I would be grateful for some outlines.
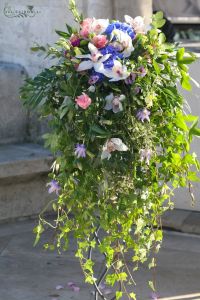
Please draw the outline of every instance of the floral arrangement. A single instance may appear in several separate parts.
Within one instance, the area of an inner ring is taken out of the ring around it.
[[[199,136],[200,130],[197,126],[198,117],[186,113],[185,101],[177,89],[178,82],[187,90],[191,89],[187,65],[195,61],[195,56],[177,45],[167,43],[165,36],[160,29],[164,24],[163,14],[159,12],[153,15],[151,25],[147,28],[142,17],[133,18],[125,15],[125,21],[89,18],[84,19],[77,11],[74,0],[70,0],[70,8],[78,25],[76,29],[67,26],[67,32],[56,31],[61,37],[54,47],[35,47],[31,50],[43,51],[54,60],[51,67],[44,70],[33,79],[28,79],[21,91],[22,99],[25,105],[32,108],[37,107],[41,115],[48,118],[51,132],[44,135],[46,145],[56,156],[50,176],[51,180],[48,184],[49,193],[56,193],[52,206],[58,218],[50,224],[41,214],[38,225],[35,229],[37,243],[44,229],[49,226],[55,229],[55,241],[45,245],[46,250],[57,248],[67,250],[71,231],[77,240],[77,251],[75,255],[79,260],[87,282],[95,285],[95,300],[99,296],[103,299],[119,299],[123,297],[136,300],[134,289],[134,273],[142,263],[147,262],[150,269],[156,266],[156,256],[162,241],[162,230],[161,215],[173,206],[172,198],[175,188],[188,186],[193,200],[192,181],[198,180],[199,163],[195,154],[190,152],[190,144],[194,135]],[[95,262],[92,251],[98,251],[105,259],[105,268],[97,279],[95,272]],[[105,283],[113,288],[114,294],[106,295],[101,287]],[[155,291],[154,282],[149,282],[150,287]],[[130,260],[127,265],[127,254]]]

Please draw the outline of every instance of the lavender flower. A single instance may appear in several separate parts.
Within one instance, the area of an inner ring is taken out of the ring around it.
[[[153,292],[151,294],[151,299],[156,300],[158,300],[159,296],[158,297],[157,293]]]
[[[125,99],[125,95],[116,96],[115,97],[113,93],[112,93],[107,96],[106,95],[105,101],[106,99],[106,104],[104,108],[104,109],[108,110],[112,110],[115,114],[116,113],[123,111],[123,107],[121,102]]]
[[[147,73],[147,71],[142,65],[139,69],[138,67],[138,72],[140,72],[138,75],[138,76],[143,77],[145,77]]]
[[[86,156],[86,148],[84,144],[76,144],[75,150],[75,154],[79,159],[80,157],[85,158]]]
[[[131,73],[128,78],[125,79],[125,84],[130,85],[134,82],[136,78],[136,74],[135,73]]]
[[[137,113],[136,116],[138,119],[139,120],[142,122],[144,122],[144,120],[148,120],[146,121],[150,122],[150,117],[149,119],[150,113],[150,111],[145,108],[144,109],[140,109]]]
[[[141,88],[137,86],[134,88],[134,92],[136,96],[139,92],[140,94]]]
[[[147,165],[149,165],[151,157],[152,157],[152,150],[150,149],[141,149],[140,152],[140,158],[141,162],[145,161]]]
[[[59,195],[59,191],[61,188],[59,184],[56,180],[52,180],[51,182],[47,183],[47,186],[49,186],[48,193],[53,193],[54,192],[58,195]]]
[[[79,292],[80,291],[80,287],[79,287],[73,282],[68,282],[68,284],[67,284],[70,289],[75,292]]]
[[[91,85],[95,84],[97,81],[98,83],[99,77],[98,75],[93,75],[91,76],[90,77],[88,83]]]

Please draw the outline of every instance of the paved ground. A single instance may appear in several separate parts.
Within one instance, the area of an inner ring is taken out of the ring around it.
[[[68,254],[60,255],[50,252],[44,252],[41,245],[35,248],[32,246],[34,238],[32,234],[32,229],[34,225],[34,220],[16,222],[11,224],[0,224],[0,300],[93,300],[94,296],[91,295],[92,287],[82,283],[82,275],[77,261],[73,256],[75,246],[73,240]],[[163,247],[159,254],[156,275],[160,299],[165,300],[188,299],[200,300],[200,236],[189,235],[182,233],[178,233],[167,231],[165,237]],[[144,266],[142,270],[138,272],[136,277],[137,285],[136,289],[138,296],[138,300],[146,300],[151,299],[150,295],[150,291],[147,287],[147,281],[151,279],[151,274]],[[74,281],[80,288],[80,292],[73,292],[67,286],[68,281]],[[62,285],[66,287],[62,290],[56,290],[56,285]],[[45,242],[50,237],[47,233],[42,241]]]

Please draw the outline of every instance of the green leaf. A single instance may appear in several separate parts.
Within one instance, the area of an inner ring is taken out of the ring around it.
[[[97,125],[94,125],[90,126],[91,133],[92,132],[93,132],[103,137],[107,136],[108,134],[108,132],[101,128],[101,127]]]
[[[40,239],[41,234],[43,233],[44,229],[41,223],[40,223],[34,228],[33,232],[36,233],[36,237],[34,243],[34,247],[37,245]]]
[[[61,111],[60,115],[60,119],[64,119],[63,118],[67,113],[69,109],[70,108],[66,107]]]
[[[136,294],[132,292],[128,295],[132,298],[131,299],[137,300],[136,299]]]
[[[178,62],[183,58],[185,52],[185,48],[181,48],[177,51],[176,58]]]
[[[197,116],[194,120],[193,124],[192,125],[189,130],[189,139],[190,143],[192,141],[192,137],[195,136],[200,136],[200,129],[196,127],[198,123],[199,118]]]
[[[118,279],[117,274],[108,274],[106,277],[106,283],[109,285],[114,286],[114,285],[117,280]]]
[[[191,85],[189,81],[190,81],[190,77],[185,71],[181,70],[181,76],[182,74],[181,82],[181,86],[186,90],[190,91],[191,89]]]
[[[164,33],[160,33],[158,38],[159,44],[161,44],[165,43],[166,39],[166,37]]]
[[[116,300],[118,300],[122,298],[123,294],[123,292],[121,291],[116,291]]]
[[[164,16],[162,11],[161,11],[157,12],[157,13],[153,15],[152,22],[153,27],[157,28],[161,28],[166,22],[166,20],[162,17]]]
[[[151,281],[148,282],[148,283],[151,289],[155,292],[156,291],[154,285],[155,284]]]
[[[157,74],[160,74],[161,70],[158,64],[154,58],[153,60],[153,65],[155,70]]]
[[[65,32],[57,30],[54,31],[60,36],[67,39],[68,37],[69,39],[69,34]]]
[[[198,116],[190,115],[186,115],[185,117],[184,115],[184,120],[187,122],[195,122],[193,121],[197,122],[196,121],[198,122],[199,117]]]
[[[181,64],[189,64],[193,63],[196,59],[195,57],[184,57],[178,61],[180,65]]]
[[[36,45],[38,46],[31,47],[31,51],[36,52],[40,51],[44,51],[45,53],[46,49],[44,46],[42,46]]]

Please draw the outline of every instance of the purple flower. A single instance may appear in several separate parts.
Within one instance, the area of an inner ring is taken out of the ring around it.
[[[78,47],[80,45],[80,41],[81,41],[79,37],[77,35],[73,34],[72,35],[70,38],[71,45],[74,47]]]
[[[86,156],[86,148],[84,144],[76,144],[75,150],[75,154],[79,159],[80,157],[85,158]]]
[[[137,71],[141,73],[138,74],[138,76],[142,77],[146,76],[147,72],[147,71],[142,65],[140,68],[139,67]]]
[[[55,180],[50,181],[52,182],[47,183],[47,186],[49,186],[48,193],[52,193],[55,192],[58,196],[59,194],[59,190],[62,188],[58,185],[60,184]]]
[[[139,92],[140,94],[141,88],[137,86],[136,86],[134,89],[134,93],[137,95]]]
[[[95,84],[97,81],[98,83],[99,77],[98,75],[93,75],[91,76],[90,77],[88,83],[91,85]]]
[[[149,165],[152,154],[152,150],[150,149],[141,149],[140,152],[140,158],[141,162],[145,161],[147,165]]]
[[[136,74],[135,73],[131,73],[128,78],[125,79],[125,84],[129,85],[133,83],[134,82],[136,78]]]
[[[156,300],[158,300],[159,296],[158,297],[157,293],[153,292],[151,294],[151,299]]]
[[[73,282],[68,282],[68,284],[67,284],[70,289],[75,292],[79,292],[80,291],[80,287],[79,287]]]
[[[91,86],[92,85],[96,83],[102,82],[104,78],[104,75],[101,73],[99,73],[93,70],[91,73],[91,75],[88,82]]]
[[[150,111],[145,108],[144,109],[140,109],[137,113],[136,116],[138,119],[139,120],[142,122],[144,122],[144,120],[147,120],[149,123],[150,119],[149,117],[150,115]]]

